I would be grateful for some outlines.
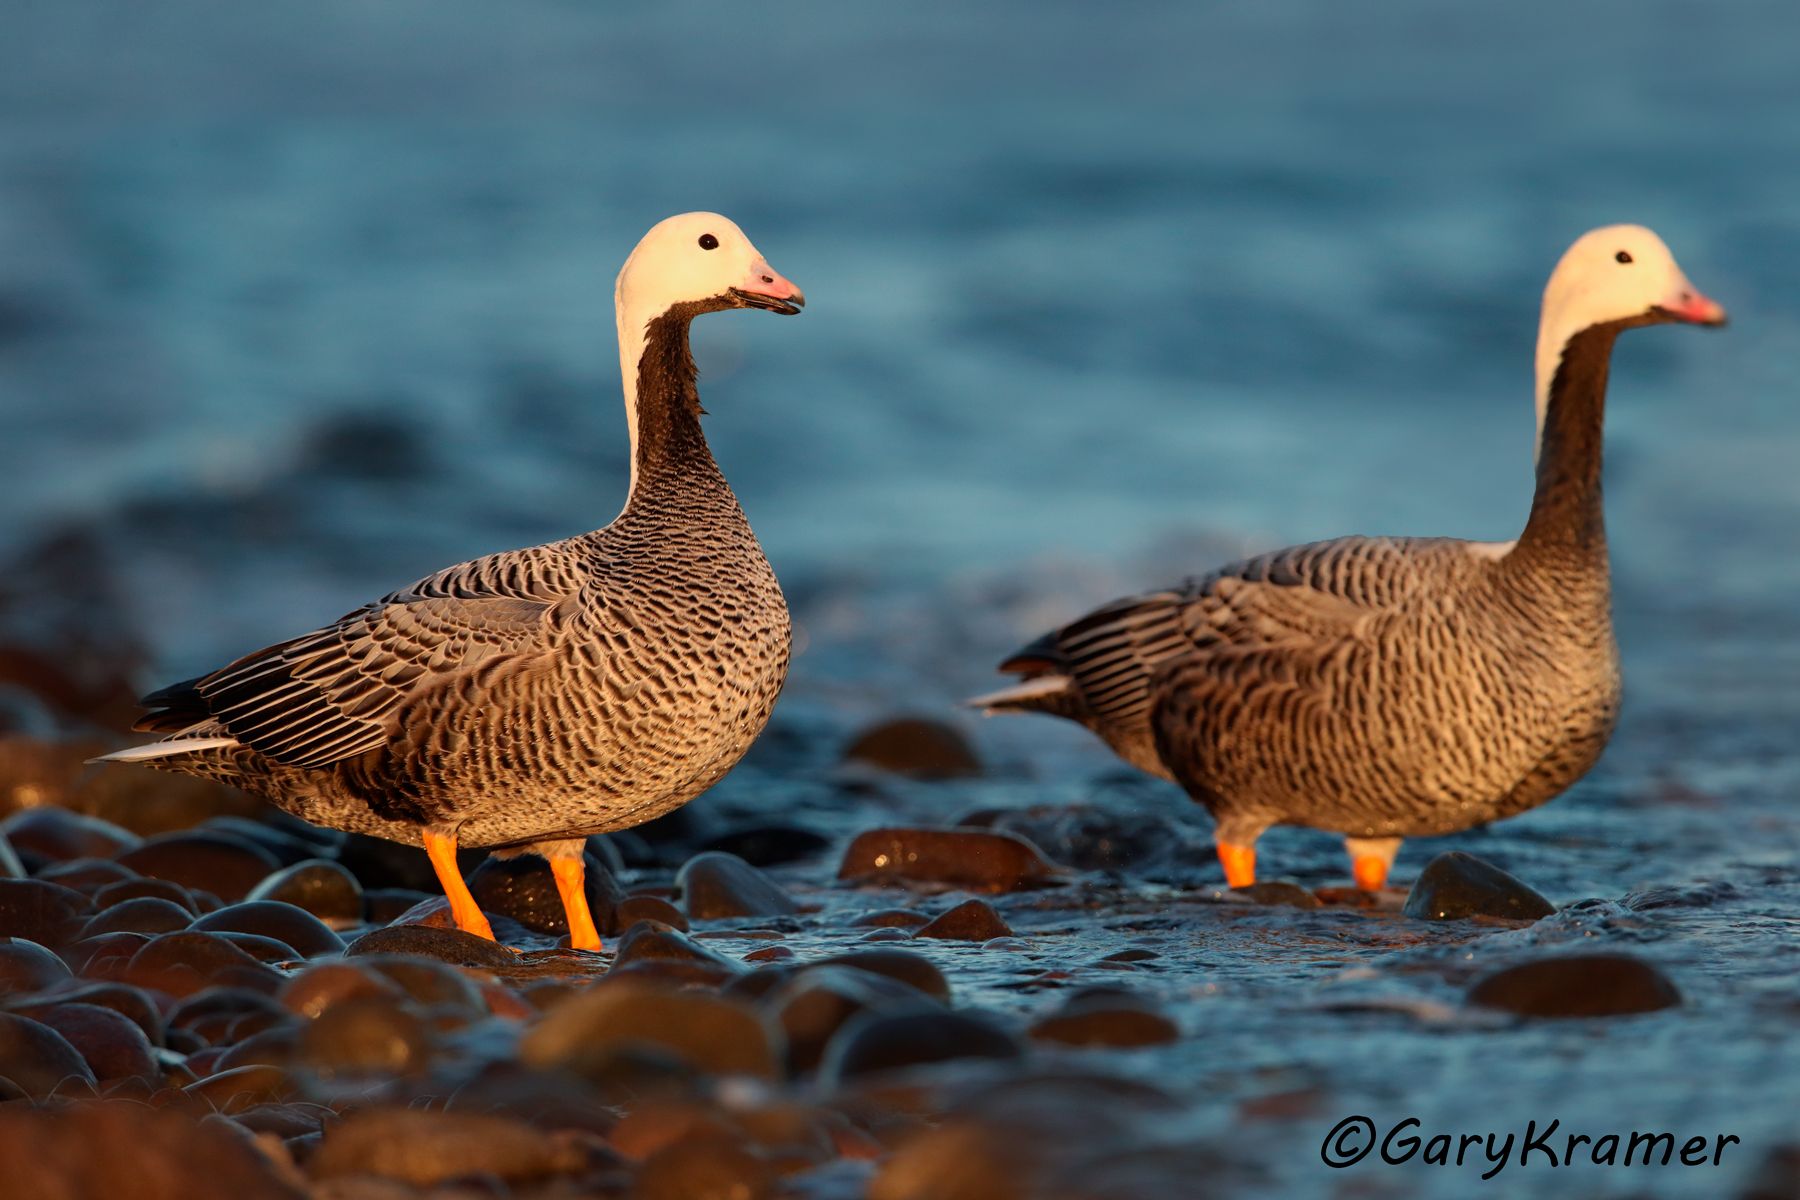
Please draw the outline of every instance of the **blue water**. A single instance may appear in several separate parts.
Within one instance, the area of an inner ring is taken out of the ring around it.
[[[326,0],[301,6],[13,2],[0,20],[0,554],[70,527],[99,540],[162,679],[295,633],[444,563],[600,526],[618,510],[626,474],[611,308],[612,276],[641,231],[668,212],[705,207],[731,214],[811,302],[792,322],[742,312],[706,319],[696,333],[712,442],[790,593],[805,639],[789,698],[841,722],[899,707],[942,711],[1020,639],[1121,592],[1160,584],[1244,551],[1355,531],[1512,537],[1530,499],[1531,350],[1541,283],[1567,242],[1591,225],[1636,220],[1659,229],[1696,283],[1732,310],[1728,331],[1645,330],[1621,342],[1609,416],[1607,493],[1631,707],[1596,785],[1508,828],[1551,837],[1583,796],[1669,777],[1721,797],[1721,823],[1755,830],[1792,878],[1794,729],[1800,714],[1800,470],[1800,6],[1781,0],[1527,4],[1265,0],[1209,4],[635,5]],[[1104,774],[1109,763],[1075,730],[1027,721],[976,727],[989,755],[1041,771]],[[1722,928],[1697,943],[1767,977],[1792,930],[1740,945]],[[1616,897],[1644,880],[1585,870],[1577,857],[1545,890]],[[1630,818],[1679,879],[1686,827],[1649,810]],[[1673,1088],[1692,1056],[1668,1050],[1645,1069]],[[1511,1109],[1529,1105],[1531,1084],[1510,1072]],[[1794,920],[1791,887],[1762,915]],[[1633,1182],[1709,1195],[1702,1181]],[[1719,872],[1771,870],[1766,854]]]

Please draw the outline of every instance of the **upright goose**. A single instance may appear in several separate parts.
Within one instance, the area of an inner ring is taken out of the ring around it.
[[[750,306],[792,316],[805,303],[800,289],[774,271],[736,225],[715,213],[689,213],[659,222],[636,246],[617,279],[615,306],[632,459],[629,496],[619,517],[599,531],[455,565],[308,633],[147,697],[138,728],[172,736],[106,758],[230,782],[314,823],[424,846],[450,902],[457,927],[491,939],[492,932],[455,866],[457,845],[529,849],[550,859],[576,948],[599,949],[600,938],[584,897],[581,838],[646,822],[683,804],[716,782],[738,761],[765,725],[788,669],[791,625],[778,582],[704,439],[688,326],[700,314]]]
[[[1581,236],[1558,263],[1544,295],[1537,353],[1537,484],[1529,519],[1517,542],[1494,544],[1439,538],[1349,537],[1290,548],[1221,568],[1170,589],[1116,601],[1037,640],[1000,664],[1024,682],[969,702],[988,711],[1042,711],[1078,721],[1139,768],[1179,783],[1215,817],[1217,849],[1230,887],[1255,882],[1255,841],[1271,824],[1301,825],[1344,834],[1359,888],[1381,889],[1403,837],[1444,834],[1523,812],[1559,794],[1594,765],[1615,726],[1620,694],[1619,660],[1612,630],[1601,489],[1602,423],[1613,340],[1626,328],[1674,321],[1721,326],[1725,311],[1693,288],[1662,241],[1647,228],[1614,225]]]

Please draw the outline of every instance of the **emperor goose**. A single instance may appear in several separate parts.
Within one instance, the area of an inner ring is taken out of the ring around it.
[[[788,670],[790,621],[778,582],[704,439],[688,326],[699,315],[738,307],[795,315],[805,302],[801,290],[772,269],[735,223],[714,213],[689,213],[661,221],[642,238],[617,277],[615,306],[631,453],[630,491],[622,513],[604,529],[548,544],[479,558],[438,572],[311,633],[259,650],[212,673],[155,692],[136,728],[171,736],[106,757],[236,784],[311,822],[425,847],[461,930],[493,936],[455,865],[457,845],[533,850],[549,859],[568,917],[572,946],[598,950],[601,941],[584,897],[582,838],[646,822],[687,802],[726,774],[763,729]]]
[[[1656,234],[1638,226],[1613,226],[1582,235],[1558,263],[1544,294],[1536,358],[1537,458],[1535,495],[1525,529],[1514,543],[1479,543],[1446,538],[1348,537],[1289,548],[1221,568],[1168,589],[1117,601],[1036,640],[1000,665],[1024,681],[969,702],[988,711],[1041,711],[1080,722],[1138,768],[1179,783],[1215,818],[1217,851],[1232,888],[1255,882],[1255,841],[1272,824],[1298,825],[1344,834],[1359,888],[1380,890],[1403,838],[1444,834],[1527,811],[1559,794],[1594,765],[1615,726],[1620,696],[1619,659],[1612,629],[1601,489],[1602,427],[1610,353],[1622,330],[1671,321],[1721,326],[1725,310],[1695,290]]]

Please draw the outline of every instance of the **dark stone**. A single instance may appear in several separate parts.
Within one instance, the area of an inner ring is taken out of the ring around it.
[[[768,997],[764,1006],[783,1031],[787,1045],[786,1066],[792,1076],[813,1070],[821,1060],[829,1041],[847,1021],[865,1012],[896,1012],[938,1007],[914,987],[884,976],[839,965],[799,970]]]
[[[408,1109],[372,1109],[353,1113],[329,1128],[308,1165],[310,1175],[322,1181],[342,1177],[373,1176],[422,1189],[464,1178],[488,1178],[498,1181],[527,1181],[580,1170],[586,1157],[578,1145],[557,1139],[521,1121],[497,1116]]]
[[[975,776],[982,774],[981,764],[967,740],[958,730],[940,721],[921,718],[896,718],[871,726],[855,736],[843,753],[846,760],[868,764],[887,771],[923,779],[944,779]]]
[[[109,1007],[64,1001],[51,1005],[40,1005],[21,1013],[53,1029],[64,1037],[85,1060],[97,1081],[106,1082],[124,1079],[140,1079],[150,1083],[159,1082],[161,1077],[152,1046],[139,1024]]]
[[[45,947],[28,939],[0,936],[0,998],[28,994],[51,988],[70,979],[71,973],[63,961]]]
[[[1287,880],[1267,880],[1234,890],[1231,894],[1244,897],[1259,905],[1292,907],[1300,909],[1317,909],[1323,906],[1321,900],[1312,892],[1298,884]]]
[[[773,824],[735,830],[710,839],[702,848],[706,851],[715,851],[732,855],[758,867],[772,866],[812,859],[827,852],[832,844],[831,839],[813,830],[797,826]]]
[[[203,990],[185,999],[170,1012],[167,1022],[169,1033],[181,1032],[190,1034],[207,1044],[219,1044],[246,1015],[260,1014],[276,1019],[286,1019],[288,1012],[268,994],[238,987],[216,987]]]
[[[672,960],[704,964],[734,973],[740,969],[736,964],[707,948],[679,931],[649,922],[640,922],[632,926],[618,945],[614,959],[614,967],[637,961],[650,960]]]
[[[399,988],[404,995],[422,1008],[439,1013],[454,1011],[469,1015],[480,1015],[486,1008],[480,989],[468,974],[454,966],[429,959],[396,955],[376,955],[360,959],[360,963]]]
[[[817,960],[817,966],[845,966],[898,980],[932,998],[947,1004],[951,997],[950,984],[941,971],[928,959],[912,951],[896,949],[877,948],[848,951]]]
[[[275,1065],[259,1063],[241,1066],[212,1074],[183,1088],[184,1095],[210,1106],[216,1111],[230,1114],[262,1104],[285,1101],[297,1094],[298,1089],[286,1069]]]
[[[984,942],[992,938],[1011,936],[1013,932],[992,906],[982,900],[971,899],[948,910],[918,930],[915,937]]]
[[[93,894],[95,907],[102,910],[131,899],[150,898],[163,899],[180,906],[191,914],[198,915],[200,906],[188,890],[170,881],[139,877],[107,885]]]
[[[88,898],[74,890],[41,880],[0,879],[0,935],[23,938],[53,949],[60,949],[76,938],[91,908]]]
[[[1555,908],[1543,896],[1513,876],[1475,856],[1457,850],[1438,855],[1427,864],[1414,883],[1403,910],[1406,916],[1424,920],[1451,920],[1482,916],[1532,922],[1555,913]]]
[[[216,985],[243,987],[272,994],[281,983],[281,976],[223,935],[196,931],[180,931],[155,936],[135,953],[119,980],[184,998]]]
[[[1033,844],[1011,835],[972,830],[909,828],[872,829],[858,836],[847,849],[837,878],[881,883],[916,882],[951,884],[972,891],[999,893],[1058,882],[1062,875]]]
[[[678,931],[685,932],[689,929],[688,917],[671,902],[658,896],[642,895],[631,895],[622,900],[616,910],[616,920],[622,930],[628,931],[639,922],[652,922],[666,925]]]
[[[340,952],[344,949],[344,941],[317,917],[296,905],[274,900],[252,900],[228,906],[198,919],[191,925],[194,930],[254,934],[280,941],[304,958]]]
[[[798,912],[796,904],[780,887],[755,867],[731,854],[711,851],[692,857],[680,870],[675,881],[688,917],[695,920],[736,917],[788,915]]]
[[[505,969],[519,966],[520,959],[515,952],[497,943],[457,929],[440,929],[415,925],[395,925],[362,935],[350,944],[344,953],[349,957],[379,954],[418,955],[454,965],[487,969]]]
[[[107,1197],[134,1200],[301,1200],[300,1188],[279,1178],[273,1164],[246,1138],[173,1109],[155,1109],[141,1103],[83,1104],[37,1111],[11,1106],[0,1114],[0,1162],[5,1162],[6,1189],[10,1196],[86,1200]]]
[[[241,1018],[232,1025],[221,1053],[212,1063],[212,1072],[216,1073],[253,1065],[270,1065],[286,1069],[291,1067],[301,1030],[291,1019],[280,1018],[271,1023],[259,1016],[252,1022],[258,1026],[253,1032],[243,1028],[252,1021]]]
[[[109,1009],[129,1019],[140,1028],[152,1046],[162,1044],[163,1022],[155,1003],[148,993],[140,989],[122,984],[99,982],[95,983],[82,983],[58,993],[54,999],[57,1004],[69,1003],[86,1004]]]
[[[372,969],[367,960],[315,963],[284,983],[276,998],[282,1007],[304,1018],[313,1019],[337,1004],[353,999],[371,997],[398,997],[403,995],[399,985],[387,976]]]
[[[566,911],[547,860],[533,852],[509,857],[489,855],[468,879],[468,886],[484,913],[506,916],[533,931],[562,935],[569,933]],[[624,894],[611,873],[596,858],[584,856],[584,888],[591,914],[598,929],[604,936],[614,936],[621,931],[615,911]]]
[[[1598,953],[1554,956],[1501,969],[1478,980],[1468,994],[1469,1003],[1535,1017],[1595,1017],[1647,1013],[1681,1005],[1683,997],[1661,969],[1640,958],[1624,954]]]
[[[1033,1039],[1073,1046],[1092,1046],[1125,1048],[1168,1043],[1179,1039],[1179,1030],[1175,1023],[1144,998],[1117,988],[1095,988],[1071,995],[1059,1011],[1040,1019],[1031,1026],[1030,1035]]]
[[[98,859],[77,859],[53,864],[37,873],[37,878],[73,889],[90,897],[106,886],[135,879],[138,875],[128,867],[114,861]]]
[[[17,879],[27,878],[30,873],[5,835],[0,832],[0,878]]]
[[[295,1061],[325,1078],[370,1076],[384,1079],[420,1071],[429,1059],[430,1039],[424,1023],[399,997],[376,995],[363,995],[342,1000],[302,1026],[295,1049]]]
[[[1092,805],[1077,805],[988,810],[962,818],[957,824],[969,826],[984,825],[995,832],[1012,833],[1040,847],[1051,860],[1082,870],[1115,871],[1158,864],[1185,850],[1186,841],[1168,819],[1156,813],[1104,808]]]
[[[868,1013],[849,1022],[830,1042],[820,1069],[822,1082],[839,1084],[861,1077],[931,1063],[963,1058],[1017,1059],[1023,1055],[1023,1047],[1017,1038],[992,1018],[972,1011],[919,1010],[888,1013]]]
[[[120,854],[116,860],[144,876],[169,880],[191,889],[206,889],[228,902],[242,899],[266,876],[281,865],[271,852],[260,846],[226,834],[193,831],[160,835]]]
[[[780,1186],[776,1165],[727,1135],[686,1136],[647,1155],[633,1183],[632,1200],[769,1200],[786,1193]]]
[[[423,902],[433,898],[431,893],[403,888],[378,888],[368,890],[364,893],[367,923],[376,926],[390,924]]]
[[[337,861],[350,870],[366,891],[394,888],[429,894],[440,892],[438,879],[423,848],[359,834],[345,834],[337,855]],[[457,852],[458,871],[466,878],[488,857],[486,849],[464,847]]]
[[[285,942],[266,936],[235,931],[208,931],[213,932],[248,953],[261,962],[275,964],[294,962],[302,956]]]
[[[139,843],[137,835],[107,821],[59,807],[47,805],[19,810],[0,822],[0,831],[18,851],[32,854],[50,862],[61,862],[79,858],[109,859]]]
[[[317,857],[323,848],[316,840],[302,837],[264,822],[234,815],[223,815],[210,818],[195,827],[195,832],[217,833],[267,850],[283,868]]]
[[[607,981],[562,1002],[526,1034],[520,1045],[520,1057],[529,1065],[540,1068],[563,1067],[582,1074],[602,1073],[621,1051],[649,1046],[706,1072],[774,1078],[782,1055],[779,1036],[756,1011],[741,1001],[697,991],[685,991],[633,981]]]
[[[119,902],[103,909],[90,918],[81,931],[81,937],[88,938],[115,932],[136,932],[154,935],[188,928],[195,918],[189,910],[169,900],[153,897],[142,897]]]
[[[0,1074],[34,1099],[46,1098],[70,1080],[83,1082],[91,1088],[95,1081],[93,1073],[78,1051],[58,1032],[41,1022],[11,1013],[0,1013]]]
[[[83,977],[102,980],[115,980],[127,967],[132,957],[149,942],[154,935],[134,932],[113,932],[82,939],[64,951],[65,960]]]
[[[245,898],[251,902],[264,900],[284,902],[305,910],[334,930],[353,926],[363,921],[365,909],[363,889],[353,874],[340,864],[329,860],[311,858],[292,864],[263,879]]]

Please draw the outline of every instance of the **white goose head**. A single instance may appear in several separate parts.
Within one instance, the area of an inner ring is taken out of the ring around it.
[[[638,373],[652,322],[675,311],[691,315],[734,308],[759,308],[785,315],[798,314],[806,301],[800,288],[774,270],[735,223],[717,213],[695,212],[669,217],[648,230],[627,259],[615,283],[615,305],[622,376],[631,444],[631,491],[635,494],[638,468]]]
[[[1726,310],[1693,287],[1662,240],[1650,229],[1634,225],[1616,225],[1593,230],[1580,237],[1566,252],[1551,275],[1544,295],[1537,351],[1537,409],[1540,443],[1552,382],[1569,341],[1586,330],[1603,325],[1633,326],[1669,322],[1719,326],[1726,322]]]

